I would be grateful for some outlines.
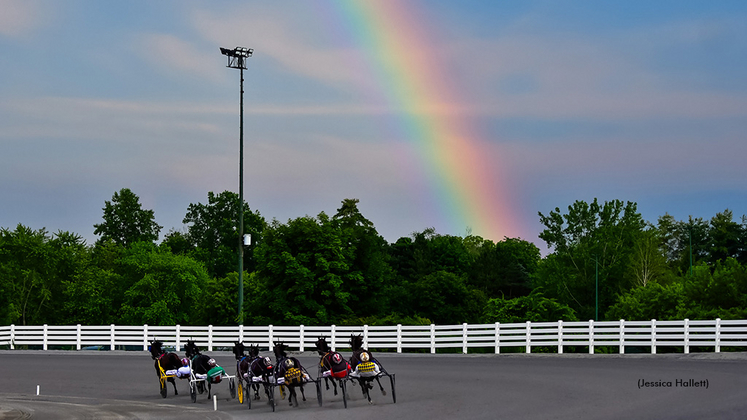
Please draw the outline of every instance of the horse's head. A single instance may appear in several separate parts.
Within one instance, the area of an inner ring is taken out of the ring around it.
[[[185,346],[185,352],[187,357],[191,359],[192,358],[197,355],[201,354],[198,347],[197,346],[192,340],[188,340]]]
[[[287,345],[281,342],[275,342],[274,345],[273,351],[277,360],[279,361],[280,360],[287,357],[287,355],[285,351],[287,349]]]
[[[251,358],[257,358],[259,355],[259,346],[255,345],[250,345],[249,348],[248,353]]]
[[[356,350],[361,350],[363,346],[363,337],[360,335],[355,335],[351,334],[351,337],[349,343],[353,352],[358,351]]]
[[[245,347],[243,343],[239,342],[235,342],[233,349],[233,353],[234,353],[236,359],[239,360],[244,357],[244,355]]]
[[[154,360],[159,358],[164,352],[162,348],[163,343],[160,341],[156,339],[154,339],[154,340],[150,342],[150,350],[152,357]]]
[[[315,343],[317,351],[321,357],[322,356],[323,356],[330,351],[330,349],[327,342],[325,337],[319,337],[319,338]]]
[[[272,372],[274,368],[274,366],[270,358],[268,357],[258,358],[261,367],[266,375]]]

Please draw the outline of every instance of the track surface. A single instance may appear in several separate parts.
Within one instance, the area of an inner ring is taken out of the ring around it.
[[[299,408],[289,407],[286,400],[279,401],[274,414],[265,401],[254,401],[251,410],[230,398],[227,383],[215,384],[213,390],[218,396],[218,411],[203,393],[195,404],[190,401],[187,380],[177,380],[178,397],[169,383],[167,399],[159,395],[158,381],[149,353],[114,351],[91,352],[39,351],[0,351],[0,419],[30,418],[47,419],[91,418],[102,419],[138,418],[145,419],[223,419],[244,418],[267,419],[405,419],[410,420],[461,419],[742,419],[747,418],[747,353],[642,355],[402,355],[379,353],[378,357],[390,373],[396,373],[397,403],[393,405],[388,381],[382,381],[388,395],[382,396],[376,386],[372,392],[374,404],[370,405],[362,398],[359,386],[348,387],[351,397],[345,410],[340,396],[323,389],[324,406],[318,407],[314,385],[306,386],[307,402],[299,401]],[[235,373],[233,354],[213,351],[211,355],[231,374]],[[297,356],[314,377],[318,357],[307,351]],[[707,387],[682,387],[677,380],[690,384],[707,382]],[[638,387],[641,380],[649,382],[663,381],[656,387]],[[37,384],[41,395],[36,395]]]

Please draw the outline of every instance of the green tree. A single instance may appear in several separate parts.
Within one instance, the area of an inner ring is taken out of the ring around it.
[[[185,238],[180,238],[180,234],[174,233],[170,235],[167,241],[174,251],[187,248],[191,250],[187,254],[204,263],[211,277],[225,277],[229,272],[238,271],[238,249],[239,243],[238,224],[239,202],[238,194],[229,191],[225,191],[217,195],[212,192],[208,192],[208,204],[190,204],[183,223],[189,225],[187,233]],[[266,223],[259,213],[251,211],[248,205],[244,202],[244,232],[251,235],[253,244],[259,243]],[[244,251],[244,271],[254,271],[256,264],[253,253]],[[187,247],[181,242],[185,239],[191,246]]]
[[[743,226],[733,220],[733,212],[727,209],[724,212],[718,213],[710,220],[709,229],[709,242],[707,250],[709,263],[714,264],[719,261],[724,261],[728,258],[738,258],[744,245],[741,241],[743,236]]]
[[[540,291],[536,290],[528,295],[510,299],[498,298],[494,298],[489,300],[484,307],[482,315],[481,322],[486,323],[502,322],[503,323],[519,323],[528,321],[535,322],[554,322],[559,320],[568,321],[579,321],[572,308],[559,302],[554,299],[546,298]]]
[[[374,315],[383,315],[388,307],[386,289],[393,275],[391,268],[388,263],[388,245],[386,241],[376,230],[372,222],[365,218],[360,212],[357,206],[359,199],[345,199],[332,220],[333,225],[339,232],[346,264],[349,268],[343,287],[350,297],[349,307],[353,308],[358,317],[364,317]]]
[[[539,265],[541,258],[540,250],[533,243],[517,238],[506,238],[497,244],[490,241],[483,241],[479,247],[475,247],[477,255],[470,268],[470,283],[489,297],[514,297],[528,295],[532,289],[532,282]],[[465,244],[471,239],[465,238]]]
[[[616,200],[600,205],[596,199],[590,204],[579,200],[567,208],[568,212],[563,214],[558,207],[547,216],[539,213],[540,219],[545,228],[539,236],[553,249],[553,253],[540,265],[535,283],[543,288],[550,298],[556,298],[561,303],[569,305],[583,319],[594,319],[597,299],[596,288],[598,276],[600,315],[615,301],[617,295],[627,290],[632,286],[625,274],[630,262],[631,253],[645,225],[635,203]]]
[[[276,220],[265,230],[264,239],[256,248],[257,272],[264,291],[265,312],[260,315],[274,322],[289,325],[323,325],[333,323],[339,319],[351,317],[353,312],[349,305],[351,297],[344,284],[349,281],[355,283],[356,279],[349,279],[350,270],[340,231],[334,225],[326,214],[322,212],[315,218],[307,216],[290,220],[284,225]]]
[[[617,302],[609,308],[606,315],[607,319],[621,319],[639,321],[655,319],[662,320],[678,319],[681,309],[686,306],[687,300],[681,283],[674,283],[670,285],[663,285],[654,282],[648,285],[635,288],[619,296]]]
[[[117,244],[126,247],[136,242],[143,241],[152,243],[157,240],[162,227],[156,224],[153,210],[144,210],[139,201],[139,197],[127,188],[123,188],[119,192],[115,192],[111,201],[105,201],[103,220],[101,224],[94,224],[94,234],[100,235],[99,243],[111,240]]]
[[[172,254],[168,249],[162,248],[143,242],[138,242],[126,250],[122,257],[118,262],[118,271],[127,287],[121,309],[121,322],[134,325],[146,324],[155,325],[171,325],[175,324],[198,325],[203,323],[204,315],[202,310],[206,301],[214,298],[205,292],[209,277],[203,265],[189,257]],[[232,302],[223,302],[230,307]]]
[[[444,271],[438,271],[425,276],[411,286],[411,304],[417,316],[429,319],[438,324],[455,324],[477,322],[486,299],[483,293],[468,287],[465,280],[466,275],[461,277],[453,273]]]
[[[670,277],[671,273],[667,264],[666,257],[663,252],[661,246],[662,240],[658,230],[654,228],[650,228],[640,232],[637,240],[632,244],[633,248],[631,252],[626,275],[633,286],[646,286],[650,283],[656,281],[661,282]]]

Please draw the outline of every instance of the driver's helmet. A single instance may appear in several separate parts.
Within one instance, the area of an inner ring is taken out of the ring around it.
[[[212,358],[208,360],[208,365],[212,367],[218,366],[217,365],[217,364],[215,360],[215,359]]]
[[[360,355],[360,360],[363,362],[368,362],[370,359],[369,353],[367,352],[362,352]]]
[[[188,366],[189,364],[189,359],[187,358],[183,358],[182,357],[181,362],[183,366]]]
[[[295,365],[293,360],[289,358],[284,361],[284,363],[286,368],[293,368],[294,366]]]

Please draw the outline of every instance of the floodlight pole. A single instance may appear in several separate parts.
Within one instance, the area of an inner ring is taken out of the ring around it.
[[[246,58],[252,57],[253,49],[242,47],[237,47],[232,50],[220,48],[222,54],[228,57],[228,68],[236,68],[240,70],[240,136],[239,141],[240,145],[239,149],[239,218],[238,223],[239,237],[238,252],[239,250],[238,267],[239,276],[238,307],[238,321],[241,326],[243,323],[243,265],[244,243],[244,226],[243,219],[244,213],[243,204],[244,202],[243,195],[243,105],[244,83],[243,70],[246,69]]]
[[[599,293],[598,288],[598,257],[599,256],[595,255],[595,283],[596,287],[595,300],[595,321],[598,321],[598,317],[599,301],[598,297]]]

